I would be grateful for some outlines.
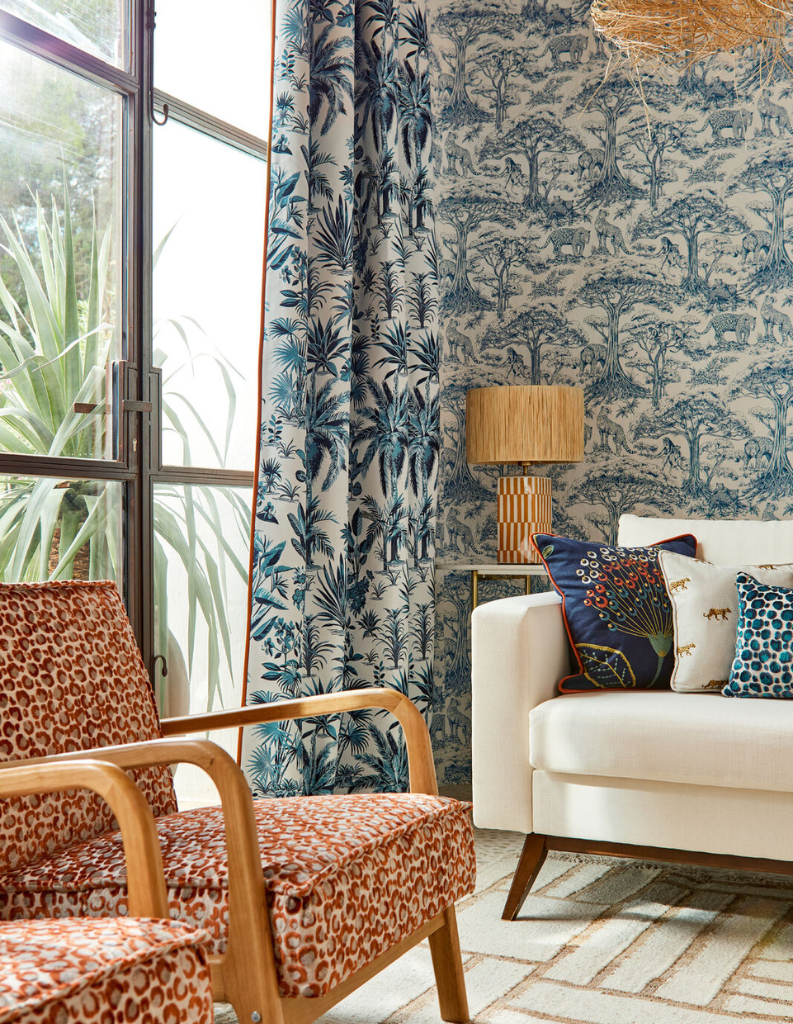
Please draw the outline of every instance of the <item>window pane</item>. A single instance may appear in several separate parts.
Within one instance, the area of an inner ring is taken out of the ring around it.
[[[25,20],[72,45],[119,67],[128,67],[128,28],[127,0],[0,0],[0,8]]]
[[[164,678],[158,670],[153,683],[162,716],[169,717],[241,706],[243,699],[243,667],[248,618],[247,599],[251,489],[241,488],[156,484],[154,489],[155,615],[155,652],[167,656],[168,675]],[[183,807],[212,798],[214,791],[203,774],[181,765],[176,772],[177,794]],[[231,729],[210,736],[236,757],[237,731]]]
[[[9,476],[0,476],[0,582],[41,581],[50,579],[115,580],[121,587],[122,484],[116,482]]]
[[[115,329],[120,292],[118,250],[120,186],[120,163],[117,153],[121,131],[121,99],[68,73],[0,41],[0,365],[0,450],[24,454],[83,457],[110,457],[104,404],[107,361],[118,357]],[[97,407],[92,411],[75,412],[75,403]]]
[[[255,459],[257,383],[266,163],[171,121],[154,133],[154,247],[162,245],[154,269],[154,363],[163,367],[163,463],[169,464],[253,470]]]
[[[261,138],[266,138],[269,123],[270,57],[270,3],[262,0],[225,0],[220,17],[216,0],[158,0],[154,49],[154,83],[156,87],[218,118]]]

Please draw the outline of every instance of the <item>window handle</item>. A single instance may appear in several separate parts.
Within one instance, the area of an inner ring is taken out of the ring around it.
[[[126,400],[122,400],[121,407],[122,412],[135,412],[148,413],[152,412],[153,407],[151,402],[124,399]]]
[[[97,409],[97,404],[93,403],[75,402],[73,405],[73,409],[74,413],[83,414],[91,413]]]

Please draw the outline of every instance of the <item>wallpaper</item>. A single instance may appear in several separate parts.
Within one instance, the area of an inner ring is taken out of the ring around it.
[[[470,574],[441,568],[452,561],[495,560],[495,468],[468,467],[465,457],[465,392],[472,387],[494,384],[577,384],[585,389],[585,462],[553,468],[555,532],[613,542],[621,513],[776,518],[793,512],[793,469],[788,452],[792,377],[793,191],[793,54],[749,55],[739,63],[724,59],[694,66],[686,74],[644,77],[641,91],[621,74],[606,75],[608,56],[590,28],[586,4],[555,4],[550,0],[433,0],[430,26],[434,82],[436,205],[442,297],[441,493],[438,532],[436,687],[433,730],[440,781],[451,784],[470,780]],[[481,585],[482,598],[521,592],[517,584]]]

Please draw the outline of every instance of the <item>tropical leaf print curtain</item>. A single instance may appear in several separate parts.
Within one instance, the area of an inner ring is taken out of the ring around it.
[[[428,160],[431,142],[427,33],[423,0],[276,0],[273,148],[266,272],[260,445],[251,578],[251,623],[247,687],[249,704],[372,685],[398,688],[429,714],[433,696],[434,533],[439,444],[437,252],[432,222]],[[271,795],[405,789],[408,768],[401,732],[388,713],[364,712],[248,730],[242,762],[255,793]]]

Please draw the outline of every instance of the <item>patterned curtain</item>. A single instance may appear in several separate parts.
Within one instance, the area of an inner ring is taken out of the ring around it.
[[[423,0],[276,0],[273,147],[266,273],[260,444],[252,561],[248,704],[373,685],[397,687],[429,715],[433,698],[434,540],[439,444],[438,258],[433,227],[428,163],[431,141],[427,30]],[[285,795],[407,788],[407,763],[401,732],[390,714],[365,711],[248,731],[241,760],[256,794]]]

